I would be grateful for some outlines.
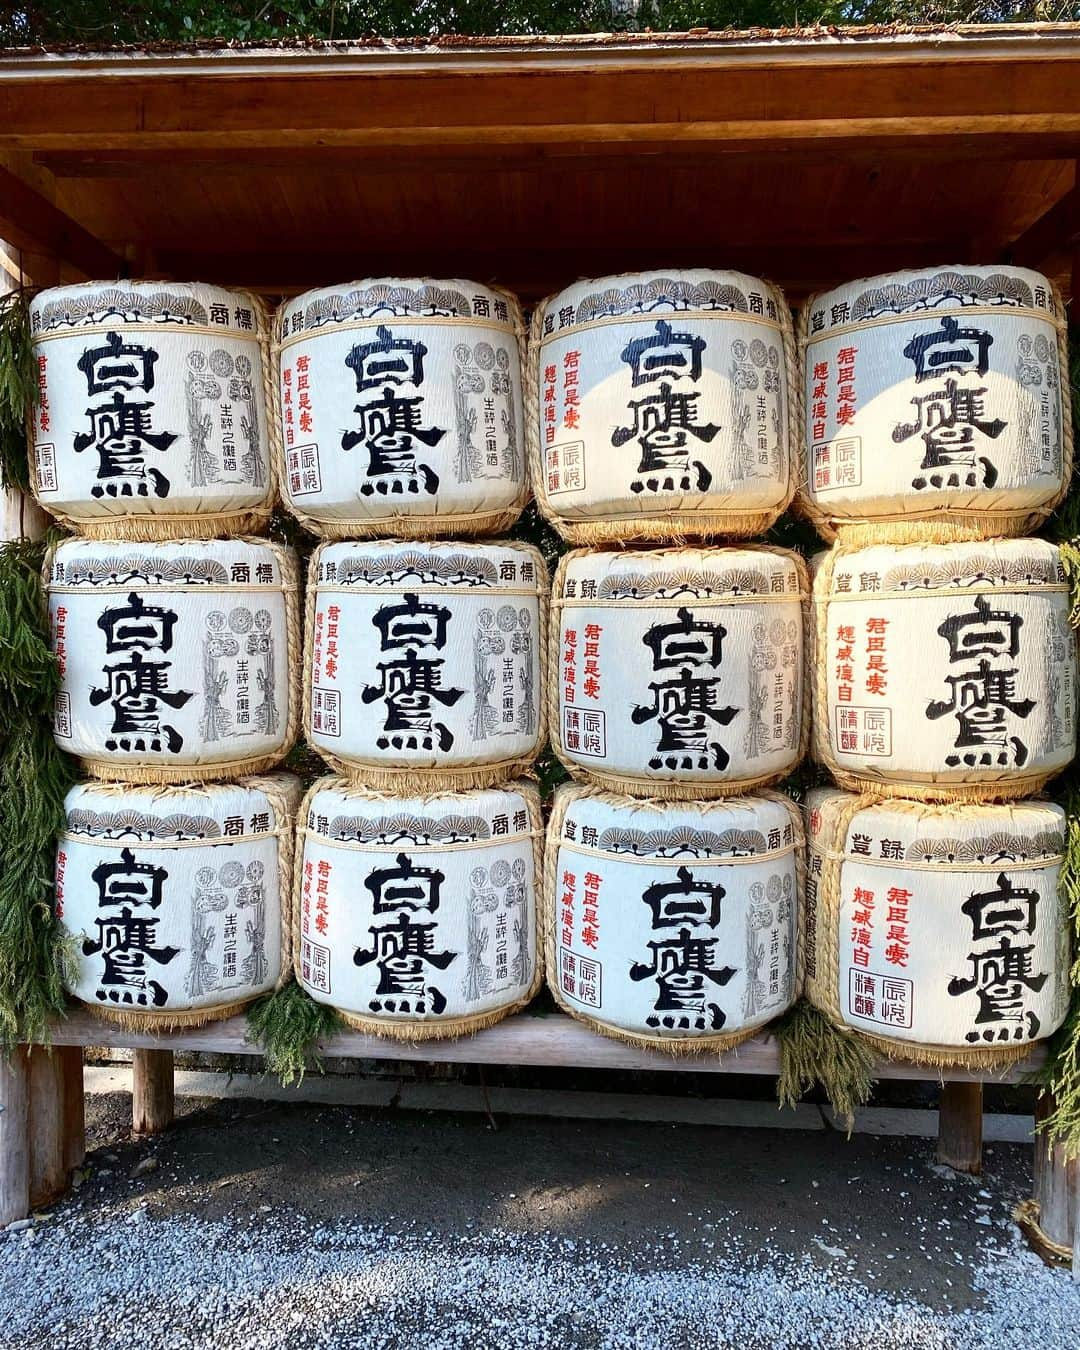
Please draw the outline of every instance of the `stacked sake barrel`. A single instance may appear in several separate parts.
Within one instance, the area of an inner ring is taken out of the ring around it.
[[[315,782],[301,806],[293,897],[297,978],[313,999],[333,1006],[351,1026],[384,1036],[414,1039],[455,1036],[483,1028],[528,1002],[543,981],[536,922],[542,827],[538,791],[524,777],[544,743],[545,711],[542,659],[547,617],[548,575],[539,551],[518,543],[473,541],[511,527],[527,499],[521,367],[525,325],[513,297],[469,282],[393,278],[316,291],[287,302],[277,315],[275,351],[281,440],[279,469],[285,506],[323,541],[310,558],[303,667],[303,726],[309,743],[337,773]]]
[[[814,562],[813,751],[842,789],[814,793],[809,803],[808,994],[836,1022],[886,1051],[939,1065],[1005,1065],[1058,1028],[1067,1010],[1069,955],[1066,906],[1059,883],[1066,838],[1064,814],[1034,795],[1075,757],[1078,667],[1065,574],[1057,546],[1027,534],[1046,519],[1068,488],[1073,454],[1063,301],[1047,279],[1025,269],[973,267],[866,279],[809,300],[799,322],[805,420],[800,508],[834,546]]]
[[[555,575],[548,660],[549,723],[554,750],[574,781],[558,790],[547,836],[543,919],[549,986],[562,1008],[605,1034],[674,1053],[724,1049],[746,1038],[790,1006],[801,982],[800,900],[803,834],[794,804],[768,789],[798,764],[809,728],[803,709],[805,567],[794,554],[744,542],[772,525],[791,499],[794,483],[792,433],[794,342],[789,310],[775,288],[739,273],[679,270],[578,282],[534,311],[528,372],[530,463],[539,510],[568,542],[587,545],[564,556]]]
[[[269,325],[255,296],[194,284],[115,282],[44,290],[30,304],[40,392],[30,427],[35,493],[42,506],[77,534],[52,548],[45,564],[53,645],[62,677],[54,718],[55,738],[89,775],[67,797],[67,822],[57,849],[56,905],[74,957],[68,988],[96,1013],[138,1027],[162,1029],[222,1018],[287,979],[292,965],[288,892],[298,785],[290,775],[269,773],[290,750],[299,725],[297,569],[294,554],[262,537],[276,494],[268,400]]]

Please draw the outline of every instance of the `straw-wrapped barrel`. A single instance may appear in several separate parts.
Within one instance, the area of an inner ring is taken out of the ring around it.
[[[528,498],[521,371],[524,348],[524,323],[518,302],[508,293],[467,281],[382,278],[309,292],[285,303],[276,316],[276,364],[283,500],[299,520],[324,538],[429,537],[496,533],[511,527]]]
[[[642,801],[575,784],[558,789],[546,844],[543,923],[549,986],[562,1008],[605,1034],[642,1046],[687,1053],[730,1048],[785,1011],[801,991],[800,901],[804,844],[799,812],[790,800],[772,792],[711,803]]]
[[[545,740],[541,661],[547,614],[548,578],[539,550],[520,543],[460,544],[378,541],[323,544],[312,557],[308,585],[303,722],[310,744],[334,767],[370,786],[408,791],[487,785],[530,767]]]
[[[268,314],[257,296],[212,286],[173,282],[108,281],[40,291],[29,304],[39,395],[31,412],[32,486],[42,506],[64,523],[91,537],[143,540],[215,537],[258,531],[266,524],[276,493],[273,466]]]
[[[794,488],[796,453],[792,445],[795,346],[790,310],[777,288],[740,272],[670,269],[581,281],[544,301],[534,312],[527,375],[528,426],[531,475],[539,508],[566,540],[589,546],[613,541],[752,536],[769,528],[789,502]]]
[[[548,677],[551,733],[555,752],[574,776],[583,775],[630,794],[675,798],[731,795],[773,782],[790,772],[802,756],[809,719],[803,711],[803,636],[807,578],[801,558],[781,550],[745,547],[618,552],[574,551],[563,558],[555,576]]]
[[[972,539],[1022,534],[1036,529],[1063,497],[1070,479],[1073,453],[1065,311],[1061,295],[1043,275],[1020,267],[985,266],[902,272],[853,282],[809,299],[799,318],[804,418],[799,504],[828,540],[839,531],[858,542]]]
[[[314,1000],[333,1006],[350,1026],[380,1035],[412,1040],[464,1036],[498,1021],[530,1001],[542,983],[542,955],[537,942],[537,897],[542,857],[540,799],[534,786],[518,781],[499,788],[427,795],[386,795],[352,787],[344,779],[326,778],[316,782],[301,807],[294,890],[297,978]]]
[[[815,578],[814,753],[843,787],[932,800],[994,800],[1029,796],[1072,760],[1076,746],[1077,663],[1075,634],[1069,624],[1069,596],[1058,548],[1038,538],[835,550],[819,561]]]
[[[87,771],[100,778],[149,783],[176,783],[259,772],[277,764],[292,747],[299,725],[300,622],[296,562],[292,551],[260,539],[151,543],[67,540],[50,552],[45,563],[52,641],[63,678],[54,713],[54,733],[61,748],[78,757]]]
[[[257,996],[285,983],[291,969],[290,905],[295,813],[300,794],[298,780],[282,774],[225,784],[149,788],[88,783],[75,786],[66,797],[66,828],[58,842],[56,864],[56,909],[72,959],[66,966],[68,990],[98,1015],[134,1028],[165,1030],[228,1017]]]
[[[1050,1036],[1063,1021],[1070,1001],[1070,950],[1067,906],[1060,882],[1066,839],[1065,812],[1050,802],[1023,801],[1004,805],[934,806],[825,789],[812,792],[808,797],[807,994],[836,1024],[856,1031],[886,1053],[940,1066],[996,1067],[1027,1055],[1033,1042]]]

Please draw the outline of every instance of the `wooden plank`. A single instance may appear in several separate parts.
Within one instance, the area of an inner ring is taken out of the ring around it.
[[[775,1075],[780,1067],[776,1041],[762,1035],[723,1055],[676,1056],[645,1050],[599,1035],[581,1023],[562,1015],[518,1015],[474,1036],[451,1041],[410,1042],[345,1031],[319,1049],[330,1058],[369,1058],[378,1060],[602,1068],[681,1072],[733,1073]],[[230,1054],[259,1054],[257,1047],[248,1042],[246,1019],[239,1017],[161,1036],[132,1031],[74,1008],[64,1021],[53,1025],[53,1043],[133,1048],[206,1051]],[[1045,1059],[1045,1051],[1037,1046],[1028,1060],[1001,1071],[948,1070],[950,1080],[957,1082],[1019,1082]],[[940,1074],[926,1067],[888,1059],[874,1069],[879,1078],[930,1081]]]
[[[30,1157],[29,1198],[31,1207],[47,1205],[64,1192],[67,1185],[66,1155],[64,1129],[64,1073],[62,1060],[58,1054],[43,1046],[32,1046],[29,1050],[28,1080],[29,1084],[29,1145]]]
[[[132,1098],[133,1132],[137,1135],[152,1135],[165,1131],[174,1121],[174,1070],[172,1049],[135,1049],[132,1070]]]
[[[35,150],[212,147],[501,145],[678,141],[710,141],[719,149],[806,144],[825,138],[883,148],[919,136],[941,144],[960,135],[987,142],[1003,136],[1021,137],[1034,149],[1045,134],[1080,146],[1080,39],[1075,35],[1052,55],[1033,48],[1023,54],[973,60],[961,46],[944,79],[942,63],[918,52],[894,62],[881,62],[871,45],[843,65],[785,65],[766,70],[744,59],[698,54],[678,64],[659,65],[646,42],[634,58],[610,67],[572,58],[550,68],[490,58],[471,64],[459,55],[412,60],[400,53],[392,69],[375,63],[264,60],[260,71],[171,65],[166,57],[137,69],[119,57],[90,64],[53,57],[47,79],[33,62],[0,62],[0,147]]]
[[[0,236],[17,248],[31,254],[48,254],[62,259],[90,279],[112,279],[126,274],[126,264],[122,259],[75,220],[65,214],[10,169],[0,165]]]
[[[25,1047],[15,1047],[9,1059],[0,1053],[0,1227],[23,1218],[28,1214],[29,1204],[28,1059]]]
[[[948,1081],[943,1086],[939,1106],[939,1124],[937,1148],[937,1161],[959,1172],[977,1175],[982,1171],[983,1093],[982,1084]]]

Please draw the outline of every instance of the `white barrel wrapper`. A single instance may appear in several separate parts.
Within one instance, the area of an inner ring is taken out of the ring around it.
[[[290,963],[281,923],[288,912],[294,813],[299,799],[299,784],[290,774],[229,784],[161,788],[80,784],[67,794],[67,828],[57,847],[56,908],[77,964],[68,990],[85,1003],[108,1012],[162,1017],[209,1012],[252,999],[275,986]]]
[[[247,294],[195,283],[115,281],[46,289],[31,300],[30,311],[40,397],[32,418],[36,492],[43,507],[82,528],[104,529],[120,537],[135,524],[149,537],[156,522],[176,533],[216,532],[212,517],[269,510],[274,494],[264,373],[268,330],[258,300]]]
[[[83,759],[95,775],[121,777],[133,770],[174,782],[197,776],[224,776],[267,765],[288,752],[294,737],[298,694],[292,635],[299,634],[294,559],[291,551],[260,540],[152,543],[70,540],[58,545],[46,567],[52,641],[63,674],[54,717],[55,738],[63,749]]]
[[[523,326],[518,304],[508,295],[470,282],[387,278],[309,292],[283,304],[276,319],[284,459],[282,492],[287,505],[314,530],[333,537],[394,531],[480,533],[506,527],[527,498],[520,360]]]
[[[685,787],[687,796],[697,791],[729,792],[788,773],[800,758],[802,742],[804,570],[794,555],[760,549],[665,549],[654,552],[576,552],[565,558],[555,579],[555,612],[548,678],[558,684],[558,720],[551,733],[556,751],[566,766],[631,792]]]
[[[1012,1047],[1051,1035],[1063,1021],[1069,1002],[1069,943],[1066,910],[1059,883],[1065,839],[1065,815],[1061,807],[1045,802],[937,807],[901,802],[859,802],[853,795],[826,788],[808,797],[807,980],[809,998],[847,1025],[869,1034],[910,1045],[973,1051]],[[822,903],[827,888],[833,897],[828,907]]]
[[[539,426],[529,428],[538,443],[534,472],[536,497],[557,526],[579,542],[574,525],[641,523],[640,537],[669,537],[672,533],[750,534],[768,526],[759,516],[779,514],[790,498],[793,478],[789,440],[788,354],[791,349],[791,318],[785,300],[773,286],[737,272],[680,270],[614,276],[579,282],[547,300],[534,328],[533,375],[538,381]]]
[[[996,266],[913,271],[861,280],[812,298],[807,304],[803,376],[805,383],[805,481],[800,489],[812,507],[834,523],[914,518],[961,510],[988,535],[1002,532],[1003,520],[1053,506],[1063,488],[1063,404],[1058,345],[1065,342],[1061,304],[1047,278],[1026,269]]]
[[[540,807],[536,788],[523,784],[419,797],[379,794],[349,787],[343,779],[322,779],[308,796],[300,833],[295,910],[298,979],[315,1000],[335,1006],[350,1022],[389,1036],[451,1035],[497,1019],[532,997],[541,977],[536,937]]]
[[[1073,759],[1076,739],[1076,636],[1069,623],[1069,596],[1057,547],[1037,538],[940,545],[878,546],[828,556],[815,577],[817,672],[814,720],[816,754],[848,787],[941,790],[984,787],[990,795],[1020,796]]]
[[[573,784],[559,789],[549,832],[545,881],[545,922],[549,983],[559,1003],[572,1013],[624,1037],[708,1042],[743,1037],[783,1012],[799,994],[799,875],[803,837],[798,811],[788,799],[772,795],[705,804],[641,802]]]
[[[540,552],[522,543],[434,544],[379,541],[324,544],[311,558],[305,667],[305,722],[309,743],[337,767],[399,777],[403,786],[410,787],[411,771],[442,775],[450,786],[455,772],[467,775],[530,762],[543,742],[542,651],[547,592],[547,572]]]

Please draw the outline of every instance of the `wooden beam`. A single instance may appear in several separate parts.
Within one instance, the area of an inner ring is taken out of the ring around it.
[[[31,1207],[47,1205],[63,1193],[67,1186],[66,1152],[64,1129],[64,1073],[61,1058],[50,1048],[32,1046],[29,1050],[29,1120],[30,1162],[29,1197]]]
[[[1039,269],[1052,255],[1071,251],[1080,241],[1080,182],[1057,200],[1006,249],[1006,259],[1014,264]]]
[[[982,1084],[947,1081],[943,1086],[939,1104],[939,1128],[937,1148],[937,1162],[959,1172],[977,1175],[982,1171],[983,1103]]]
[[[162,1132],[172,1124],[174,1116],[174,1080],[173,1051],[165,1049],[136,1049],[134,1053],[132,1093],[133,1133],[137,1135],[150,1135]]]
[[[25,1047],[16,1046],[8,1058],[0,1051],[0,1227],[26,1217],[29,1210],[29,1178],[30,1172],[28,1118],[28,1056]]]
[[[1038,1223],[1042,1234],[1058,1248],[1070,1249],[1074,1246],[1075,1226],[1080,1188],[1080,1159],[1066,1159],[1063,1148],[1059,1145],[1048,1147],[1045,1137],[1037,1133],[1035,1141],[1034,1198],[1038,1208]],[[1036,1102],[1035,1114],[1036,1128],[1054,1111],[1054,1100],[1050,1093],[1041,1093]]]
[[[403,1041],[346,1030],[319,1048],[324,1057],[471,1064],[543,1065],[568,1067],[775,1075],[780,1068],[776,1040],[763,1034],[722,1055],[711,1053],[678,1057],[659,1051],[641,1049],[601,1035],[568,1016],[519,1014],[475,1035],[457,1040]],[[249,1042],[246,1018],[241,1016],[170,1034],[136,1032],[73,1007],[67,1017],[50,1028],[53,1044],[76,1044],[141,1049],[209,1051],[217,1053],[259,1055],[259,1048]],[[1045,1061],[1045,1047],[1036,1044],[1028,1060],[1001,1070],[949,1069],[949,1082],[1021,1083]],[[940,1077],[933,1069],[897,1060],[881,1060],[873,1071],[879,1078],[926,1081]]]
[[[123,259],[8,168],[0,166],[0,237],[26,253],[50,255],[67,263],[88,279],[110,280],[127,274]]]
[[[153,71],[126,66],[121,56],[89,66],[54,59],[49,77],[17,62],[0,68],[0,149],[104,151],[134,149],[332,147],[519,147],[524,145],[710,143],[719,151],[829,144],[887,151],[917,138],[942,148],[964,136],[975,148],[1008,137],[1035,159],[1046,136],[1080,154],[1080,41],[1063,54],[958,61],[949,66],[917,54],[892,62],[875,61],[871,49],[844,65],[761,68],[749,62],[708,57],[662,66],[643,50],[634,61],[608,67],[584,59],[546,68],[489,59],[472,71],[462,61],[417,65],[399,59],[392,70],[371,66],[264,62],[261,72],[170,69],[166,60]]]

